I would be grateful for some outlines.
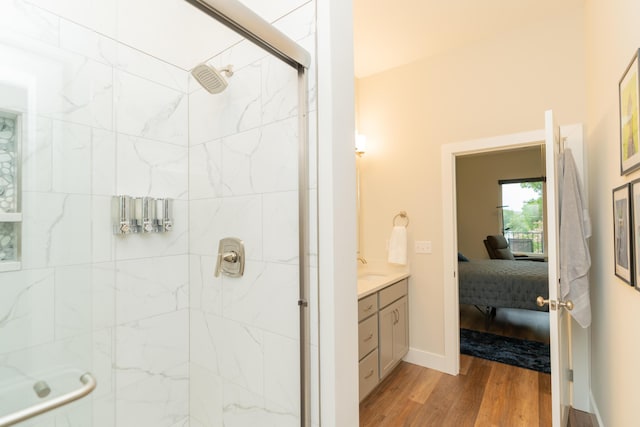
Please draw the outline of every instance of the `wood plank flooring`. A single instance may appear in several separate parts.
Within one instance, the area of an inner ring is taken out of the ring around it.
[[[452,376],[404,362],[360,404],[360,427],[377,426],[383,427],[412,426],[460,427],[465,426],[551,426],[551,391],[549,375],[464,355],[461,355],[461,366],[460,375]],[[499,310],[489,328],[489,332],[545,342],[549,341],[548,314],[518,310]],[[483,314],[472,306],[461,306],[461,327],[485,331]]]
[[[381,427],[414,426],[460,427],[465,426],[551,426],[551,401],[549,375],[468,356],[461,355],[461,375],[452,376],[404,362],[360,404],[360,427],[377,426]]]
[[[483,427],[489,426],[510,427],[551,426],[551,392],[550,375],[472,357],[461,354],[460,375],[455,377],[415,365],[403,362],[360,404],[360,427],[367,427],[414,427],[462,427],[466,426]],[[499,309],[488,330],[492,333],[549,343],[549,322],[547,313],[521,310]],[[460,323],[463,328],[485,331],[484,315],[472,306],[460,306]],[[598,427],[597,421],[593,415],[571,409],[568,427]]]

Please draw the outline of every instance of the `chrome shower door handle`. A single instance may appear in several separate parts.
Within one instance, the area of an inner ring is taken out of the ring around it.
[[[68,404],[88,395],[96,388],[97,382],[91,373],[87,372],[80,377],[80,382],[84,385],[73,391],[44,402],[38,403],[32,406],[15,412],[6,416],[0,417],[0,427],[8,427]]]

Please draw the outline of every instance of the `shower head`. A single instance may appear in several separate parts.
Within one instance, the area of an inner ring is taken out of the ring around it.
[[[201,63],[192,69],[191,73],[195,78],[209,93],[216,94],[221,92],[229,86],[223,73],[228,77],[233,76],[232,65],[228,65],[228,66],[219,70],[205,63]]]

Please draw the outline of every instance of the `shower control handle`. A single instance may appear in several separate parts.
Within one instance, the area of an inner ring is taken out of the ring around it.
[[[229,251],[231,252],[225,252],[225,253],[221,255],[223,260],[227,262],[234,263],[236,263],[238,260],[238,253],[234,251]]]
[[[230,277],[241,277],[244,272],[244,264],[245,260],[244,249],[244,245],[242,240],[235,238],[224,238],[220,240],[216,265],[214,274],[216,278],[222,273]]]

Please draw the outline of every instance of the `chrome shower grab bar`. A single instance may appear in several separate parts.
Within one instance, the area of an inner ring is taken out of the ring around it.
[[[80,376],[80,381],[83,385],[81,388],[60,396],[18,411],[0,418],[0,427],[8,427],[36,416],[68,404],[88,395],[96,388],[97,384],[96,380],[91,373],[87,372]]]

